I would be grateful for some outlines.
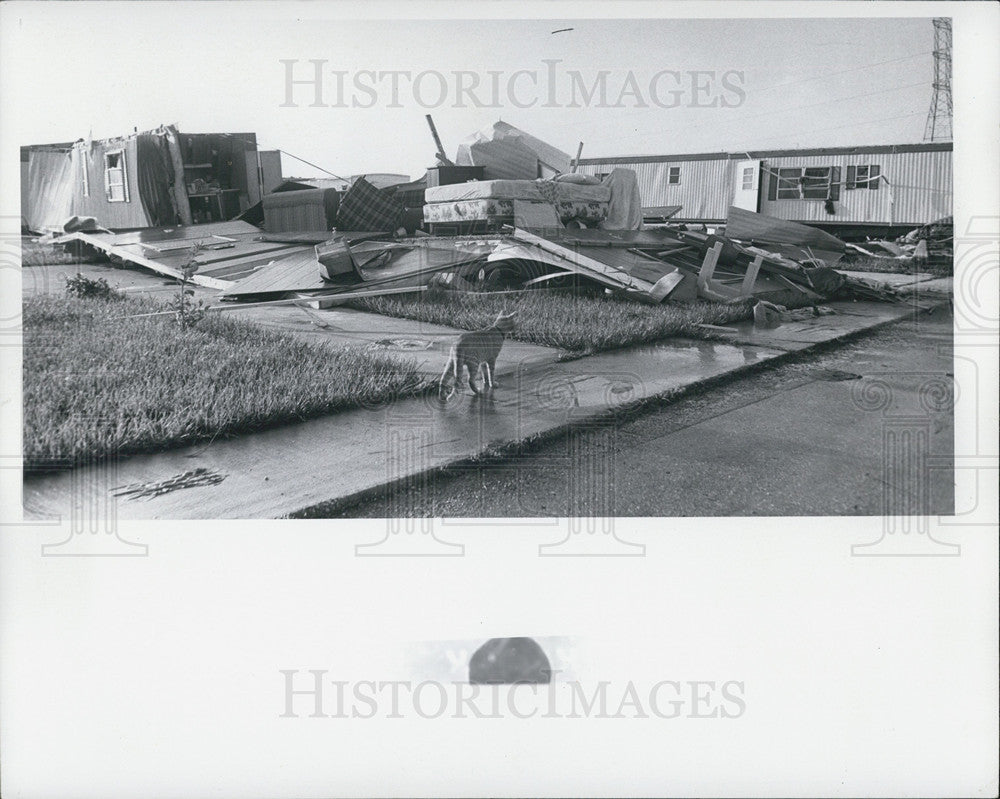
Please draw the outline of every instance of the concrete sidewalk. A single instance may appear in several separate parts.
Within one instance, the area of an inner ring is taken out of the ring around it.
[[[434,397],[411,399],[380,408],[355,410],[238,438],[208,442],[166,452],[125,458],[109,467],[98,465],[24,480],[25,517],[78,516],[86,510],[71,504],[89,493],[114,504],[118,519],[263,518],[310,514],[372,493],[389,484],[413,481],[428,471],[513,447],[572,425],[595,423],[632,405],[727,377],[787,355],[846,338],[910,316],[915,310],[908,304],[848,302],[830,304],[838,314],[788,323],[774,330],[757,331],[747,324],[736,326],[723,343],[672,339],[659,344],[596,355],[567,362],[555,362],[555,349],[506,347],[496,396],[486,401],[461,392],[445,403]],[[200,466],[225,476],[217,485],[176,490],[147,501],[110,498],[109,489],[122,485],[165,480]]]

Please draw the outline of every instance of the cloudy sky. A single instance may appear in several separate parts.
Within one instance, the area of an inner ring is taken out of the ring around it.
[[[930,19],[593,19],[562,17],[562,13],[601,13],[585,3],[543,5],[549,19],[404,19],[416,12],[428,17],[504,13],[500,5],[371,6],[382,20],[357,19],[367,6],[321,4],[123,3],[3,3],[3,146],[104,137],[173,122],[187,132],[255,131],[262,146],[286,150],[341,176],[373,170],[418,175],[433,162],[434,148],[423,115],[432,113],[449,156],[463,138],[501,118],[571,153],[582,140],[585,156],[920,142],[931,94],[933,31]],[[323,174],[285,156],[285,175]],[[539,13],[539,2],[505,12]],[[670,13],[670,5],[647,5],[650,14]]]

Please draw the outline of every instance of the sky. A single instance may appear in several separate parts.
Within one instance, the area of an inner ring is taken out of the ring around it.
[[[583,141],[583,157],[920,142],[931,97],[933,33],[931,19],[571,19],[401,19],[405,11],[377,21],[347,19],[354,6],[312,4],[5,3],[2,32],[4,145],[102,138],[173,123],[186,132],[254,131],[262,148],[280,148],[337,175],[392,171],[418,177],[434,162],[435,149],[424,116],[431,112],[449,157],[469,135],[501,118],[572,154]],[[315,176],[325,173],[285,155],[284,175]],[[315,62],[319,62],[322,107],[315,107]],[[458,81],[479,86],[462,95]],[[428,13],[447,12],[446,6],[425,6]],[[576,5],[545,6],[570,13]]]

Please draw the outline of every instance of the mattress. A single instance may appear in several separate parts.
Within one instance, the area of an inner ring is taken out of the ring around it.
[[[488,198],[432,203],[426,204],[423,208],[425,222],[434,224],[445,223],[480,222],[497,223],[514,223],[514,200]],[[604,220],[608,214],[608,202],[566,201],[555,202],[556,211],[563,224],[576,218],[588,224],[596,224]]]
[[[591,202],[606,203],[610,200],[611,192],[609,187],[602,185],[583,185],[550,181],[528,180],[488,180],[429,187],[425,191],[425,202],[430,203],[481,200],[511,200],[574,202],[587,203]]]

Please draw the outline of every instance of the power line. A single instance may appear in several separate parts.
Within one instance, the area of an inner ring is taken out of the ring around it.
[[[873,120],[868,120],[851,123],[845,125],[835,126],[803,131],[797,131],[797,133],[817,133],[845,128],[856,127],[862,125],[870,125],[877,122],[890,121],[907,118],[915,116],[923,116],[924,112],[921,111],[903,115]],[[780,137],[771,136],[764,140],[765,141]],[[751,151],[760,148],[750,148]]]
[[[304,159],[279,148],[275,148],[280,152],[299,161],[328,174],[335,178],[349,182],[350,181],[324,168]]]
[[[753,89],[754,92],[762,92],[780,88],[784,88],[824,78],[872,68],[886,64],[900,62],[931,54],[935,51],[922,51],[897,58],[857,66],[833,72],[828,72],[794,81]],[[641,109],[621,114],[616,114],[617,118],[629,117],[644,113],[649,109]],[[578,126],[578,122],[569,122],[551,126],[558,128],[573,126]]]
[[[741,123],[752,120],[803,109],[813,108],[838,102],[872,96],[879,94],[907,89],[925,85],[924,80],[915,83],[843,97],[834,98],[816,103],[790,107],[774,111],[770,111],[752,116],[732,119],[721,123],[711,122],[700,123],[696,125],[684,125],[685,130],[709,126],[716,126],[731,125],[735,123]],[[634,135],[647,135],[653,133],[664,133],[665,131],[636,131]]]
[[[259,151],[262,149],[274,149],[281,153],[308,165],[323,172],[337,179],[350,183],[349,180],[307,160],[291,153],[280,148],[264,148],[256,138],[252,141],[238,135],[229,133],[223,133],[222,135],[242,141],[247,144],[251,144]]]
[[[825,77],[830,77],[886,64],[907,60],[929,54],[933,53],[933,51],[923,51],[921,52],[901,57],[859,66],[835,72],[827,73],[808,78],[758,89],[755,91],[768,91],[777,88],[784,88],[791,86]]]

